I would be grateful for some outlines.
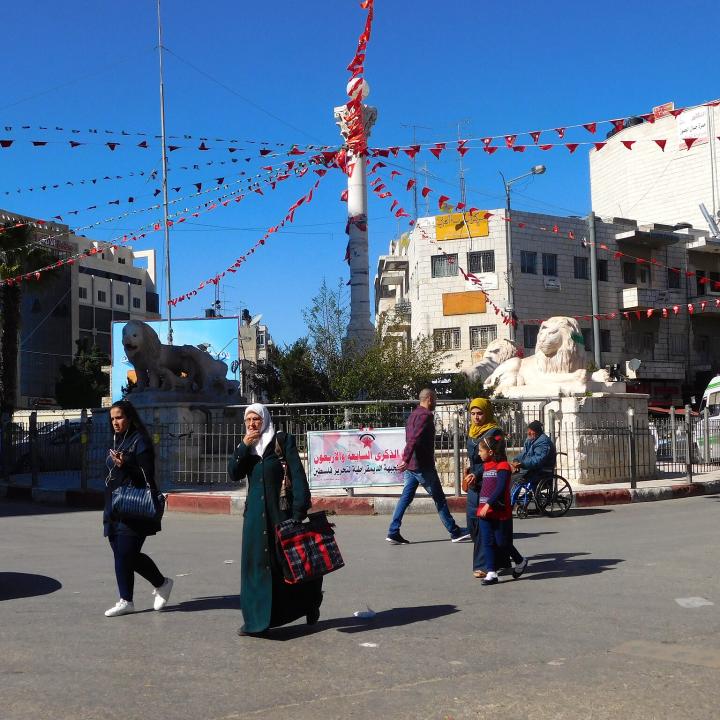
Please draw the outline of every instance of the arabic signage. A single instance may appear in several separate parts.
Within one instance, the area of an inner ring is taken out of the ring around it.
[[[677,125],[679,140],[679,148],[682,150],[688,150],[685,139],[692,138],[696,139],[693,147],[702,144],[706,144],[709,140],[709,130],[708,107],[697,107],[685,111],[677,117]]]
[[[383,428],[372,430],[344,430],[325,432],[308,432],[308,479],[311,488],[364,487],[383,485],[396,485],[403,484],[403,473],[397,470],[405,444],[405,428]]]
[[[485,237],[489,235],[489,229],[488,220],[484,219],[484,211],[480,211],[472,214],[468,213],[455,213],[435,216],[436,232],[436,241],[459,239],[466,239],[480,237]]]

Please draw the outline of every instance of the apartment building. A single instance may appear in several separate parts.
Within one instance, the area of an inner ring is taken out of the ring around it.
[[[592,207],[600,215],[632,217],[641,222],[653,221],[673,225],[686,222],[707,231],[708,225],[698,205],[702,202],[717,220],[720,203],[720,106],[701,106],[685,110],[676,117],[672,113],[673,103],[657,107],[650,117],[630,118],[622,129],[598,140],[607,142],[600,150],[593,149],[590,153],[590,172]]]
[[[597,261],[597,293],[599,305],[599,366],[620,365],[635,357],[642,361],[636,390],[651,394],[651,402],[667,405],[700,390],[720,364],[720,309],[714,303],[720,296],[720,244],[700,231],[657,224],[639,226],[635,221],[620,218],[594,220]],[[412,232],[390,243],[389,253],[379,258],[375,286],[376,320],[391,313],[397,318],[392,330],[409,342],[421,335],[432,337],[436,348],[446,351],[442,371],[449,374],[474,367],[493,338],[510,338],[511,330],[489,301],[502,310],[508,307],[507,224],[504,210],[489,210],[493,215],[486,222],[460,214],[420,218]],[[533,353],[540,320],[555,315],[578,316],[589,361],[594,360],[590,260],[592,238],[589,220],[513,211],[511,250],[514,306],[518,321],[515,340],[527,355]],[[463,277],[460,269],[474,273],[481,281],[485,294]],[[664,318],[662,308],[669,308]]]
[[[113,321],[134,319],[159,320],[159,302],[155,284],[155,250],[135,251],[129,247],[103,248],[100,242],[74,235],[66,224],[43,222],[42,226],[28,225],[31,240],[43,246],[51,257],[60,260],[88,250],[97,250],[94,254],[83,257],[71,265],[64,265],[22,284],[18,395],[15,406],[27,409],[55,405],[55,386],[61,365],[70,364],[77,351],[77,341],[85,340],[109,355],[111,344],[111,325]],[[0,222],[34,222],[33,218],[6,211],[0,210]]]

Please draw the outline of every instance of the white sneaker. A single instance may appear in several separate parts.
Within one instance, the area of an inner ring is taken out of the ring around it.
[[[106,617],[114,617],[134,613],[135,611],[134,605],[132,601],[127,601],[121,598],[116,604],[116,605],[104,612]]]
[[[154,604],[154,608],[157,612],[163,610],[169,599],[173,587],[174,581],[170,578],[165,578],[164,583],[159,587],[153,590],[153,594],[155,597]]]

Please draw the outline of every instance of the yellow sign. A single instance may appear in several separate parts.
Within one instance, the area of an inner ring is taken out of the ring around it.
[[[466,292],[446,293],[442,294],[443,308],[443,315],[446,316],[482,313],[486,313],[486,299],[484,293],[477,291],[464,291]]]
[[[471,237],[485,237],[489,235],[489,230],[488,221],[483,217],[485,212],[481,210],[471,215],[470,213],[455,213],[444,215],[435,216],[436,226],[436,237],[437,241],[451,240],[456,239],[468,239]]]

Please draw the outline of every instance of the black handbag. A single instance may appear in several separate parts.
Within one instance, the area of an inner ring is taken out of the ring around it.
[[[154,494],[146,478],[146,486],[142,488],[137,488],[131,485],[121,485],[112,491],[111,506],[113,516],[122,521],[127,520],[142,520],[159,522],[164,514],[166,498],[162,493]]]

